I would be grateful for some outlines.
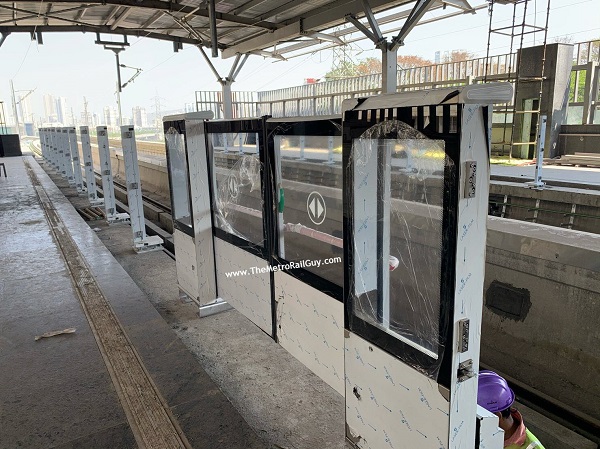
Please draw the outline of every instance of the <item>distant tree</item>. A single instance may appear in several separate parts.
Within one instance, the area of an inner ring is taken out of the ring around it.
[[[327,80],[332,80],[345,78],[354,77],[359,75],[358,71],[357,66],[354,62],[347,60],[345,61],[340,61],[336,68],[332,68],[330,71],[325,74],[324,78]]]
[[[553,43],[557,43],[572,44],[574,41],[574,37],[571,35],[563,35],[565,36],[560,36],[554,37],[552,41]]]
[[[358,74],[362,76],[365,75],[381,73],[382,69],[382,63],[378,58],[370,57],[360,61],[357,66],[357,70]]]
[[[448,63],[451,62],[459,62],[469,60],[477,58],[476,57],[475,53],[470,52],[466,50],[454,50],[447,54],[444,58],[442,62]]]
[[[432,61],[426,59],[419,56],[413,55],[402,55],[397,57],[398,68],[402,70],[416,67],[420,67],[429,65],[433,65]]]

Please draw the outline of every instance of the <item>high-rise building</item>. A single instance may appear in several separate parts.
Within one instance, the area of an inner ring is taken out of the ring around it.
[[[118,114],[115,108],[114,107],[106,106],[103,110],[103,115],[104,125],[111,128],[115,128],[118,127]]]
[[[69,113],[67,107],[67,102],[65,97],[58,97],[56,100],[56,109],[57,121],[65,125],[67,124],[68,115]]]
[[[133,108],[132,107],[132,112],[133,124],[134,126],[143,128],[148,127],[148,121],[146,112],[145,108],[139,107],[141,106],[137,106]]]
[[[51,122],[56,121],[56,101],[53,96],[49,94],[45,94],[43,97],[44,112],[44,116],[47,122]]]
[[[31,98],[29,95],[25,97],[18,96],[17,102],[18,104],[18,112],[20,119],[21,123],[33,123],[33,112],[30,99]]]

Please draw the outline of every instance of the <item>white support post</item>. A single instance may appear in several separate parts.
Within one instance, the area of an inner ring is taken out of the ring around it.
[[[43,131],[43,155],[46,162],[50,163],[50,157],[51,157],[49,145],[49,133],[48,128],[44,128]]]
[[[76,188],[79,193],[83,193],[85,190],[83,183],[79,153],[76,131],[75,127],[67,127],[68,133],[68,145],[70,158],[72,163],[73,171],[73,176]]]
[[[103,206],[104,201],[98,198],[93,163],[89,133],[89,126],[80,126],[80,132],[81,140],[86,182],[88,199],[92,207]]]
[[[334,164],[333,153],[333,136],[329,136],[328,139],[328,161],[323,164],[332,165]]]
[[[300,143],[299,141],[300,147],[300,155],[299,160],[305,160],[305,136],[303,135],[299,137]]]
[[[130,219],[128,213],[117,213],[114,191],[114,187],[110,157],[108,134],[106,126],[97,126],[97,140],[101,172],[105,211],[108,224],[128,223]]]
[[[130,217],[133,234],[133,247],[137,252],[157,250],[161,250],[163,241],[159,236],[147,236],[146,233],[141,184],[137,156],[134,127],[130,125],[121,126],[121,136],[126,178],[128,202],[130,213]]]
[[[43,128],[39,128],[41,129],[38,129],[40,141],[40,147],[42,154],[42,158],[45,159],[45,154],[44,137],[43,132],[44,134]]]
[[[383,208],[381,243],[382,247],[380,263],[384,265],[381,270],[381,285],[378,286],[382,299],[381,310],[378,310],[378,321],[381,313],[381,322],[386,329],[390,329],[390,273],[389,266],[391,239],[391,174],[392,156],[394,149],[395,142],[385,141],[385,150],[384,154],[379,154],[383,159],[380,166],[382,172]]]
[[[62,168],[61,172],[71,186],[75,185],[73,174],[73,170],[68,141],[68,129],[65,127],[61,127],[59,133],[59,153],[61,156],[61,164]]]
[[[52,144],[52,128],[46,128],[46,141],[48,160],[50,166],[54,168],[53,157],[54,159],[54,154]]]
[[[546,133],[547,117],[546,115],[540,115],[540,125],[538,130],[536,150],[536,161],[535,178],[533,182],[526,183],[530,188],[537,189],[544,189],[545,184],[542,180],[542,172],[544,155],[545,137]]]
[[[52,163],[52,165],[56,171],[61,172],[61,161],[59,156],[58,141],[58,133],[57,128],[53,127],[50,134],[51,136]]]

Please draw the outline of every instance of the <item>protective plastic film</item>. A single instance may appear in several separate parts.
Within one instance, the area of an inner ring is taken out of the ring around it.
[[[192,226],[192,220],[190,208],[190,200],[189,183],[188,166],[185,151],[185,136],[179,133],[175,128],[170,127],[165,134],[165,141],[166,141],[172,192],[173,214],[173,219],[191,228]]]
[[[278,204],[278,224],[280,229],[279,256],[290,262],[315,261],[304,269],[338,285],[343,287],[343,266],[342,262],[343,250],[342,195],[341,136],[277,135],[274,138],[274,148],[280,165],[277,169],[278,193],[276,197]]]
[[[442,257],[443,239],[443,200],[446,174],[454,172],[451,160],[446,156],[444,141],[428,139],[420,132],[400,121],[388,120],[374,126],[353,141],[350,162],[352,166],[354,188],[351,205],[354,234],[353,239],[353,315],[383,330],[412,349],[402,352],[404,361],[436,379],[444,347],[444,332],[440,330],[441,314]],[[432,363],[422,364],[424,354]]]
[[[212,169],[215,195],[214,202],[214,225],[226,232],[258,245],[264,246],[263,219],[263,200],[261,178],[262,165],[259,158],[258,137],[256,133],[238,133],[208,133],[209,143],[212,147]],[[238,144],[235,148],[231,146],[232,142]]]

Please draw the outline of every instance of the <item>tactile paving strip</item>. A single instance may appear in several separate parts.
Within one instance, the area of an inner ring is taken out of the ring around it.
[[[191,448],[177,421],[151,379],[140,358],[99,287],[80,252],[28,161],[26,160],[25,165],[55,239],[62,252],[73,281],[76,286],[81,304],[95,337],[139,448],[140,449],[152,449]]]

